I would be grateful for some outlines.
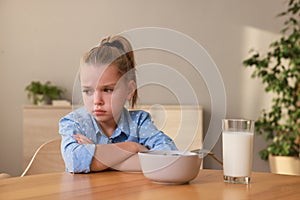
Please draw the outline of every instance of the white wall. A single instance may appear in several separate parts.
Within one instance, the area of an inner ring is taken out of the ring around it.
[[[282,21],[274,17],[284,9],[284,0],[254,0],[250,1],[232,0],[192,0],[188,1],[180,0],[130,0],[124,1],[118,0],[0,0],[0,89],[1,93],[0,116],[1,137],[0,144],[0,172],[6,172],[15,175],[21,174],[22,148],[22,106],[28,102],[24,88],[31,80],[49,80],[53,83],[68,89],[66,97],[70,99],[75,75],[78,67],[81,54],[97,43],[104,36],[121,32],[132,28],[150,26],[155,26],[173,29],[189,35],[203,46],[209,53],[219,68],[223,78],[227,95],[227,117],[239,117],[256,119],[261,109],[268,104],[266,100],[270,99],[264,92],[260,82],[250,78],[251,70],[245,69],[241,63],[247,57],[250,48],[261,49],[266,49],[269,43],[277,37]],[[186,75],[195,86],[201,104],[205,110],[205,131],[208,126],[210,118],[210,99],[205,87],[192,73]],[[151,62],[154,56],[156,62],[163,62],[168,60],[168,65],[180,66],[180,62],[166,54],[151,56],[153,52],[149,52],[149,56],[141,56],[137,53],[138,64]],[[254,170],[263,171],[268,171],[267,164],[259,159],[257,153],[264,144],[259,136],[255,138],[255,153]],[[143,101],[149,103],[173,103],[173,99],[163,94],[140,97]],[[220,168],[217,164],[207,158],[205,167]],[[214,150],[218,157],[221,157],[221,146],[219,142]],[[143,90],[141,94],[148,95]]]

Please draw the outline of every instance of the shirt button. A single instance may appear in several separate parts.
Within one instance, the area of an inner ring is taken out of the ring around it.
[[[114,143],[113,142],[112,138],[109,138],[108,140],[108,144]]]

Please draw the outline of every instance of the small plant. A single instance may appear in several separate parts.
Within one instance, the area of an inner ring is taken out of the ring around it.
[[[270,110],[263,110],[262,114],[255,124],[256,133],[264,135],[265,140],[269,142],[267,148],[259,152],[262,159],[267,160],[269,155],[269,154],[277,156],[300,156],[300,85],[300,0],[290,0],[286,11],[279,14],[280,17],[288,17],[284,24],[284,27],[281,31],[282,37],[270,45],[269,50],[264,56],[257,52],[248,59],[247,59],[242,63],[247,67],[254,67],[254,71],[251,77],[257,77],[262,79],[262,81],[265,85],[265,91],[274,94]]]
[[[40,103],[45,102],[48,104],[50,104],[52,100],[57,99],[59,99],[64,92],[62,89],[56,86],[53,85],[52,86],[50,81],[48,81],[44,84],[43,84],[39,81],[32,81],[30,84],[25,87],[25,91],[29,92],[28,93],[27,95],[29,99],[32,99],[34,105],[36,105]]]

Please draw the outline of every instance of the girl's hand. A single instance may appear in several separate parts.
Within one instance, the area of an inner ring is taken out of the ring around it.
[[[137,145],[137,150],[138,148],[137,152],[141,151],[145,151],[150,150],[148,148],[140,144],[136,143]]]
[[[81,134],[76,134],[75,133],[74,138],[78,143],[78,144],[82,144],[80,145],[85,144],[94,144],[92,140],[91,140],[87,137]]]
[[[126,141],[128,142],[119,143],[115,143],[115,145],[120,147],[125,150],[126,150],[132,153],[137,153],[141,151],[147,151],[148,149],[144,146],[138,143],[130,141]]]

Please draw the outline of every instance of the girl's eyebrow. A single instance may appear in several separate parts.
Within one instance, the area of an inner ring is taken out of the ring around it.
[[[98,86],[98,88],[103,88],[110,87],[114,87],[118,84],[114,83],[111,83],[107,84]]]
[[[99,88],[114,87],[118,84],[114,83],[108,83],[110,84],[101,85],[96,88]],[[88,89],[94,88],[93,89],[95,88],[92,86],[86,85],[82,85],[81,88]]]
[[[80,87],[85,88],[94,88],[91,86],[87,86],[83,85]]]
[[[115,86],[116,84],[117,83],[113,83],[104,85],[102,86]]]

